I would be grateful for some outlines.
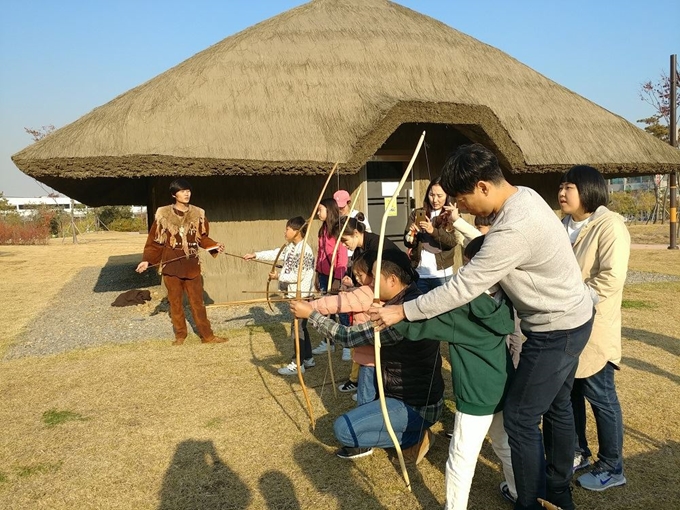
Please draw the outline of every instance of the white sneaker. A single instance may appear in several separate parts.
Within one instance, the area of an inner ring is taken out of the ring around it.
[[[304,360],[303,361],[303,368],[310,368],[315,367],[315,362],[314,358],[309,358]]]
[[[316,355],[322,354],[326,353],[328,349],[328,345],[326,340],[323,340],[316,348],[312,350],[312,353]],[[335,345],[331,345],[331,352],[335,352]]]
[[[352,359],[351,352],[350,348],[343,348],[342,359],[342,361],[351,361]]]
[[[285,367],[278,369],[278,373],[282,375],[297,375],[298,371],[298,367],[294,361],[291,361],[290,364]],[[303,374],[305,373],[305,369],[304,364],[303,365],[300,369]]]

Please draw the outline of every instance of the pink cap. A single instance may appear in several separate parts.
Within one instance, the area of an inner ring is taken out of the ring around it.
[[[339,190],[334,193],[333,197],[337,204],[339,208],[345,207],[351,198],[350,194],[345,190]]]

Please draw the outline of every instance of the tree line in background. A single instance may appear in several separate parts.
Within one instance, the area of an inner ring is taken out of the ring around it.
[[[20,214],[15,207],[9,204],[0,191],[0,245],[17,244],[46,244],[50,238],[60,238],[64,239],[74,234],[73,228],[76,234],[106,230],[125,232],[146,232],[147,228],[146,214],[134,214],[129,206],[107,206],[96,208],[88,208],[81,204],[75,204],[75,212],[74,217],[62,209],[46,205],[37,206],[27,215]]]

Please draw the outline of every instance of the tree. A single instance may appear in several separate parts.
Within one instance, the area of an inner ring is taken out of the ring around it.
[[[637,121],[646,125],[644,130],[669,144],[670,140],[669,134],[670,118],[670,110],[671,88],[670,77],[664,72],[662,72],[658,81],[654,82],[650,81],[642,84],[639,93],[640,99],[653,107],[655,113],[651,116]],[[677,104],[680,104],[680,69],[676,73],[678,80],[676,92],[676,98]],[[680,125],[680,114],[676,113],[677,117],[676,121],[678,121],[676,125]]]
[[[640,99],[648,103],[654,108],[655,112],[652,116],[636,121],[645,124],[644,130],[667,143],[670,143],[670,125],[671,81],[669,76],[662,72],[658,81],[654,82],[650,81],[642,84],[639,93]],[[664,223],[666,212],[666,196],[668,192],[668,186],[662,196],[657,179],[654,180],[656,202],[653,220],[655,224],[658,218]],[[676,104],[680,104],[680,86],[676,87]],[[676,70],[676,76],[678,81],[676,85],[680,85],[680,70]],[[680,125],[680,115],[677,111],[676,126]],[[680,173],[676,171],[676,183],[680,178]],[[680,232],[680,222],[677,230]]]
[[[114,221],[118,220],[133,219],[133,214],[129,206],[105,206],[98,209],[98,214],[99,219],[108,229]]]
[[[622,191],[618,191],[610,193],[610,203],[609,205],[610,209],[617,212],[626,218],[631,219],[636,219],[638,215],[638,209],[633,196],[630,192]]]
[[[14,207],[10,205],[8,201],[4,196],[4,192],[0,192],[0,211],[3,211],[14,210]]]
[[[24,127],[24,130],[32,137],[34,142],[38,142],[56,130],[55,126],[50,124],[51,125],[45,125],[38,129],[28,128]],[[71,224],[73,235],[73,243],[77,244],[78,242],[76,234],[76,228],[73,213],[73,199],[71,202]],[[58,218],[53,218],[50,224],[53,232],[55,229],[55,225],[59,225],[59,229],[63,232],[64,231],[61,219],[61,215],[59,213]],[[35,180],[36,183],[46,192],[48,197],[52,198],[56,198],[60,196],[57,192],[53,191],[49,192],[47,190],[39,181]]]
[[[41,126],[41,128],[37,129],[28,128],[24,127],[24,130],[32,137],[34,142],[37,142],[41,140],[51,133],[56,129],[54,125],[48,125],[44,126]]]

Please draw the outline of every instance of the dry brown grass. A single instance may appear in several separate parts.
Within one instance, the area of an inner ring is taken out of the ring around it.
[[[71,240],[51,239],[47,246],[0,246],[0,266],[4,277],[0,279],[0,291],[3,312],[0,316],[0,326],[4,334],[0,339],[0,355],[4,354],[7,347],[33,317],[40,313],[79,270],[88,267],[103,267],[110,256],[134,254],[140,256],[147,236],[134,233],[101,232],[80,236],[78,244],[73,244]]]
[[[631,235],[632,244],[658,244],[668,246],[670,238],[670,227],[668,223],[663,224],[657,223],[659,224],[651,224],[647,225],[643,224],[628,224],[628,229]]]
[[[102,509],[314,508],[411,509],[442,507],[446,448],[442,424],[437,424],[438,442],[418,469],[410,469],[413,493],[406,492],[398,470],[393,467],[384,451],[352,463],[331,456],[335,446],[331,421],[354,403],[344,394],[336,399],[324,375],[325,360],[305,374],[318,423],[312,433],[297,380],[276,375],[276,369],[291,354],[286,325],[274,325],[232,331],[229,345],[188,345],[177,349],[156,341],[86,350],[45,358],[28,358],[2,362],[0,373],[0,423],[4,424],[0,442],[0,509]],[[627,486],[593,494],[577,488],[574,494],[579,508],[676,509],[677,486],[670,481],[680,469],[680,405],[678,401],[680,338],[679,282],[628,286],[624,298],[647,306],[624,309],[624,360],[617,380],[624,411]],[[84,265],[103,265],[110,255],[139,253],[144,240],[125,234],[105,234],[76,246],[55,244],[47,247],[0,247],[0,262],[14,261],[0,288],[5,312],[2,325],[16,332],[47,305],[68,276]],[[502,475],[491,449],[486,445],[479,460],[469,508],[508,508],[496,492]],[[50,427],[42,421],[43,412],[68,411],[84,417]],[[676,252],[654,251],[659,267],[678,267]],[[644,259],[634,251],[630,266],[646,271]],[[341,377],[350,367],[335,357],[336,377]],[[595,445],[594,423],[588,430]]]

